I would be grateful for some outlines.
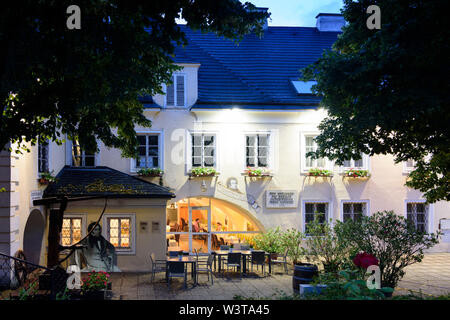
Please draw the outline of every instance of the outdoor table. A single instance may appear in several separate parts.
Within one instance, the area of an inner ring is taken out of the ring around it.
[[[166,265],[167,266],[169,261],[180,262],[180,261],[184,263],[185,264],[191,264],[191,276],[194,281],[194,285],[197,285],[196,271],[197,267],[197,259],[193,256],[182,256],[182,260],[178,257],[171,257],[173,258],[167,257],[166,261]],[[166,268],[166,282],[168,278],[167,267]]]
[[[234,252],[243,254],[242,255],[242,266],[243,270],[242,271],[244,274],[247,273],[247,257],[252,255],[252,250],[238,250],[233,249],[232,251],[226,250],[219,250],[213,251],[214,257],[214,267],[220,274],[221,270],[221,260],[222,256],[227,256],[230,252],[234,253]],[[270,253],[265,252],[265,254],[268,258],[269,274],[271,273],[271,257]],[[216,262],[216,257],[217,255],[219,261],[219,265],[218,269],[217,269]]]

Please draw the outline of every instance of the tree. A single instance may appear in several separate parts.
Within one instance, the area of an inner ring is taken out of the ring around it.
[[[81,29],[68,29],[66,22],[72,16],[66,12],[72,1],[34,0],[20,0],[9,3],[0,13],[0,76],[0,99],[4,107],[0,115],[0,151],[10,142],[18,142],[18,153],[27,148],[25,142],[35,143],[37,139],[43,142],[48,138],[61,144],[66,134],[69,139],[77,139],[84,150],[92,152],[97,151],[97,139],[102,141],[107,147],[121,148],[123,156],[135,156],[137,149],[137,138],[134,129],[135,125],[150,126],[151,122],[145,118],[139,98],[162,92],[161,83],[171,83],[171,73],[177,69],[171,58],[175,45],[186,44],[186,38],[174,19],[184,18],[190,28],[215,32],[219,35],[239,40],[243,35],[252,31],[261,32],[261,19],[267,18],[269,14],[257,11],[251,3],[242,4],[237,0],[158,0],[148,1],[112,0],[77,0],[81,13]]]
[[[428,202],[450,199],[450,112],[448,95],[450,84],[447,78],[450,70],[449,59],[450,53],[448,40],[450,31],[447,17],[443,13],[446,2],[441,0],[362,0],[356,1],[344,0],[343,15],[348,23],[331,50],[325,52],[319,60],[301,71],[303,80],[317,80],[313,91],[323,97],[322,104],[328,114],[319,126],[321,133],[316,139],[319,148],[312,156],[333,158],[339,164],[351,158],[360,159],[362,154],[393,154],[396,162],[414,160],[416,165],[406,184],[424,193]],[[370,5],[377,5],[381,10],[381,29],[368,30],[365,22],[371,15],[365,12]]]

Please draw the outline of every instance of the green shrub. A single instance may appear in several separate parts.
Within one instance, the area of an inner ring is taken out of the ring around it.
[[[282,248],[282,244],[281,240],[282,232],[278,226],[277,228],[273,229],[269,229],[267,232],[258,234],[253,238],[255,245],[255,249],[259,250],[263,250],[270,253],[281,253]]]
[[[440,234],[429,234],[418,232],[404,217],[397,215],[392,211],[385,211],[381,212],[377,212],[368,217],[364,216],[360,221],[337,222],[337,228],[339,235],[354,253],[362,251],[373,255],[379,260],[379,264],[381,279],[381,286],[395,288],[400,280],[405,274],[404,268],[409,265],[422,261],[424,255],[423,251],[433,246],[438,243],[438,238]]]
[[[315,220],[307,224],[307,232],[308,236],[305,241],[306,246],[305,253],[308,259],[316,263],[322,263],[324,267],[325,271],[335,273],[342,269],[345,266],[350,266],[350,251],[345,240],[338,236],[339,235],[334,229],[331,224],[331,219],[329,223],[320,223],[318,219]]]
[[[300,259],[304,254],[304,248],[301,246],[304,238],[304,234],[296,229],[292,228],[281,233],[281,237],[280,238],[281,242],[281,246],[280,250],[285,253],[287,249],[287,255],[294,264],[300,263]]]

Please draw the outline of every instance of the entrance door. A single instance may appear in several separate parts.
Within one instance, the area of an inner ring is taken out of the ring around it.
[[[190,222],[189,229],[191,237],[190,236],[189,243],[190,251],[193,252],[195,248],[199,253],[209,253],[211,245],[210,234],[211,227],[210,216],[210,206],[193,206],[189,208],[189,220]]]

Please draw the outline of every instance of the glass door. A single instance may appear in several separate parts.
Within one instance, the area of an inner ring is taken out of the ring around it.
[[[211,226],[209,216],[210,218],[210,206],[190,206],[189,209],[190,233],[191,237],[189,242],[190,252],[194,252],[194,248],[200,253],[208,253],[210,249],[210,232]]]

